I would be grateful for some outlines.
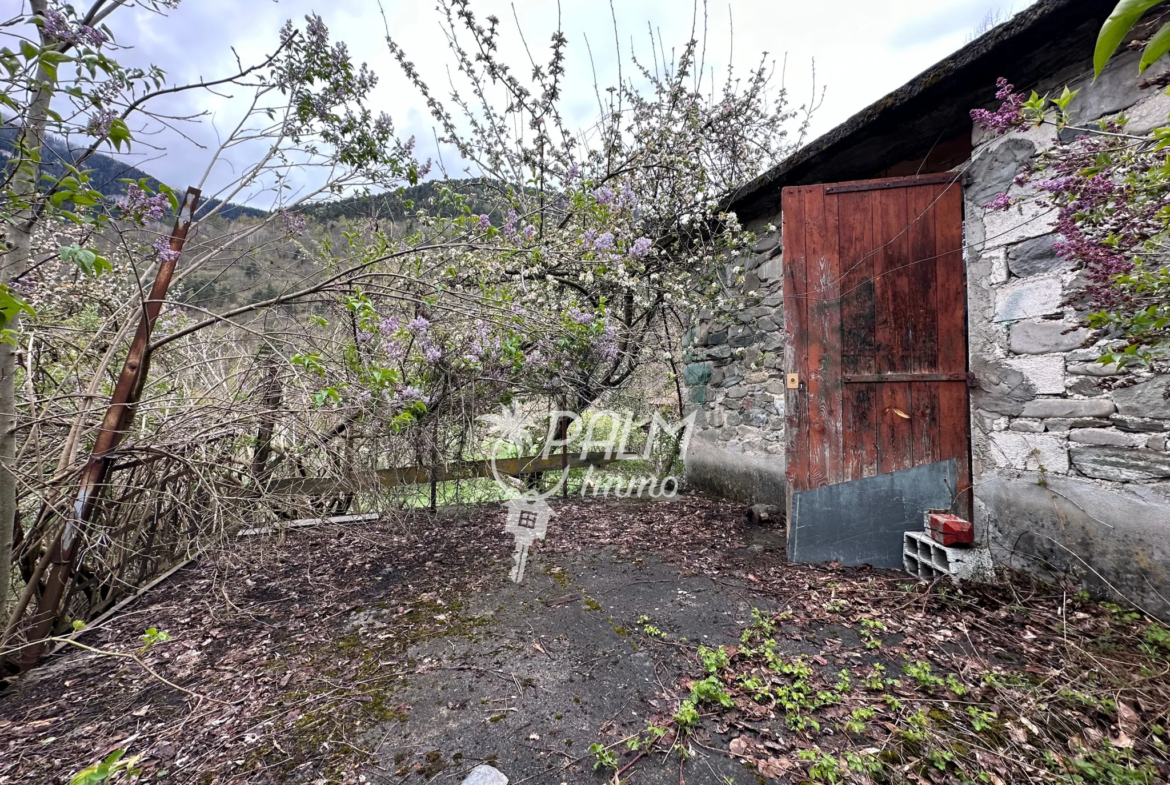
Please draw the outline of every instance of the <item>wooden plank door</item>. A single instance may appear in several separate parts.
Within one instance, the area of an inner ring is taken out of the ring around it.
[[[962,193],[953,173],[938,175],[785,188],[782,195],[787,374],[796,374],[796,386],[787,388],[787,475],[791,494],[955,459],[957,467],[956,511],[970,515],[970,477],[965,275],[962,254]]]

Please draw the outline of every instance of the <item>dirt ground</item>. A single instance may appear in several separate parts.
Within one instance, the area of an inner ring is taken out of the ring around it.
[[[113,782],[298,782],[457,783],[480,762],[495,765],[515,783],[635,783],[886,782],[1047,782],[1137,785],[1166,781],[1170,631],[1122,606],[1096,603],[1068,588],[1016,578],[985,588],[919,583],[895,572],[785,564],[782,529],[745,525],[742,508],[699,495],[671,501],[558,500],[547,540],[535,546],[522,584],[507,581],[512,549],[498,505],[359,526],[311,528],[278,537],[251,537],[178,573],[99,629],[85,630],[62,654],[0,693],[0,783],[60,783],[119,749],[134,757],[136,771]]]

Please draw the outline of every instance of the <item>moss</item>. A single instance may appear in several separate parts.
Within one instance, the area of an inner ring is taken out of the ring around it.
[[[430,779],[436,776],[449,766],[443,759],[442,754],[437,750],[426,753],[420,772],[425,778]]]
[[[597,601],[590,597],[586,597],[584,603],[584,607],[589,611],[601,611],[602,607]]]
[[[491,716],[488,720],[491,723],[496,723],[506,718],[508,712],[504,711]]]

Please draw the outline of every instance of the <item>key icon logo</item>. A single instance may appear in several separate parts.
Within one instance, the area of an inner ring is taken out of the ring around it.
[[[509,512],[504,531],[513,535],[515,544],[514,562],[510,577],[516,584],[522,581],[529,549],[533,541],[545,539],[549,517],[555,514],[542,497],[521,497],[507,501]]]

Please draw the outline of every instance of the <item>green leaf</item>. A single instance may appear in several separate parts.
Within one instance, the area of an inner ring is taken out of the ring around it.
[[[1150,39],[1145,48],[1139,66],[1139,72],[1143,72],[1170,49],[1170,23],[1167,23]]]
[[[23,312],[35,317],[35,312],[29,304],[19,297],[11,293],[6,284],[0,284],[0,327],[5,327],[12,322]]]
[[[1121,0],[1114,9],[1102,27],[1098,37],[1094,55],[1095,80],[1098,77],[1125,37],[1146,11],[1162,2],[1164,0]]]

